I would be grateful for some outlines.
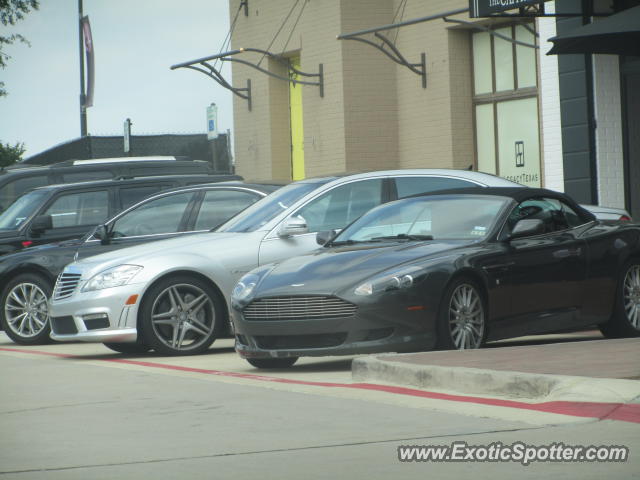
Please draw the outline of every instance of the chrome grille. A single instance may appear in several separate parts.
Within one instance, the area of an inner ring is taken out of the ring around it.
[[[82,274],[62,272],[58,277],[54,290],[53,298],[57,300],[66,298],[72,295],[77,287]]]
[[[340,318],[353,316],[356,310],[356,306],[339,298],[322,296],[287,296],[285,297],[273,297],[254,300],[243,310],[244,318],[249,321],[290,320],[298,320],[328,318]]]

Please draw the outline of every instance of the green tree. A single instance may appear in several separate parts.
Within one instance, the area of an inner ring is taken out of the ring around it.
[[[17,143],[13,146],[9,144],[4,144],[0,142],[0,167],[5,167],[13,164],[19,161],[22,157],[25,151],[24,143]]]
[[[14,25],[26,15],[31,10],[36,10],[40,7],[38,0],[0,0],[0,23],[5,26]],[[19,34],[12,34],[7,36],[0,34],[0,68],[6,68],[7,62],[11,57],[3,51],[4,47],[12,44],[17,41],[30,45],[26,38]],[[4,82],[0,81],[0,97],[8,95],[4,87]]]

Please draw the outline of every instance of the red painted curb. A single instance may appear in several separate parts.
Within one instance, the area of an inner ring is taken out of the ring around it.
[[[529,403],[511,400],[449,394],[428,391],[396,386],[362,383],[349,384],[345,383],[317,382],[224,371],[186,367],[152,362],[115,358],[107,358],[100,361],[133,365],[161,369],[237,378],[276,383],[313,386],[328,388],[341,388],[377,391],[393,394],[449,401],[461,402],[559,414],[570,416],[614,420],[635,423],[640,423],[640,404],[560,401],[533,403]],[[83,358],[75,355],[41,351],[0,347],[0,351],[14,352],[68,358]]]

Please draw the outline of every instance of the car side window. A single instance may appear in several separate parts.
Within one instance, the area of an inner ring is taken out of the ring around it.
[[[162,190],[171,186],[168,184],[163,185],[148,185],[129,187],[124,187],[120,188],[120,197],[121,209],[125,209]]]
[[[306,220],[309,233],[317,232],[343,228],[348,224],[372,208],[382,203],[382,179],[373,179],[349,183],[335,188],[315,199],[297,211],[293,216],[301,216]]]
[[[57,197],[44,213],[44,215],[51,215],[53,228],[58,228],[80,226],[85,225],[89,226],[99,224],[105,221],[108,217],[109,212],[108,205],[109,192],[105,190],[100,191],[93,191],[64,194]]]
[[[558,202],[563,213],[569,228],[572,228],[586,223],[575,211],[574,209],[569,206],[564,202],[558,201]]]
[[[245,208],[262,198],[252,192],[228,190],[212,190],[206,192],[195,223],[195,230],[207,230],[222,224]]]
[[[406,198],[410,196],[433,191],[461,188],[477,187],[478,185],[472,182],[460,179],[452,178],[429,176],[413,176],[409,177],[401,177],[395,179],[398,199]]]
[[[545,233],[569,229],[584,223],[572,208],[563,202],[559,200],[551,198],[537,198],[525,200],[516,206],[509,216],[507,223],[510,231],[520,219],[537,219],[542,220],[545,228]]]
[[[115,176],[110,171],[106,170],[89,170],[91,171],[77,172],[66,172],[62,174],[62,176],[64,183],[71,183],[88,181],[99,180],[111,179]]]
[[[48,176],[44,175],[40,175],[36,176],[28,176],[8,181],[0,190],[0,212],[8,207],[22,194],[31,189],[49,184]]]
[[[173,195],[169,195],[147,202],[128,212],[116,220],[110,230],[114,238],[171,233],[178,232],[185,211],[194,195],[193,191]]]

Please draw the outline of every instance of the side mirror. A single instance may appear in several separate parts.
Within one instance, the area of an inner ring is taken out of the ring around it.
[[[510,241],[512,239],[541,234],[545,232],[545,229],[543,221],[539,219],[524,219],[518,221],[514,227],[509,237]]]
[[[32,223],[30,229],[33,234],[40,234],[44,232],[49,229],[53,229],[52,219],[51,215],[41,215],[36,217],[35,217]]]
[[[111,237],[108,225],[103,224],[97,226],[95,231],[94,236],[99,239],[102,245],[109,245],[111,242]]]
[[[289,237],[295,235],[305,234],[308,233],[308,229],[306,220],[302,216],[298,216],[292,217],[287,218],[281,225],[278,232],[278,236],[283,237]]]
[[[332,241],[337,235],[337,233],[335,230],[332,230],[328,231],[318,232],[316,236],[316,241],[320,246],[324,246],[328,243]]]

